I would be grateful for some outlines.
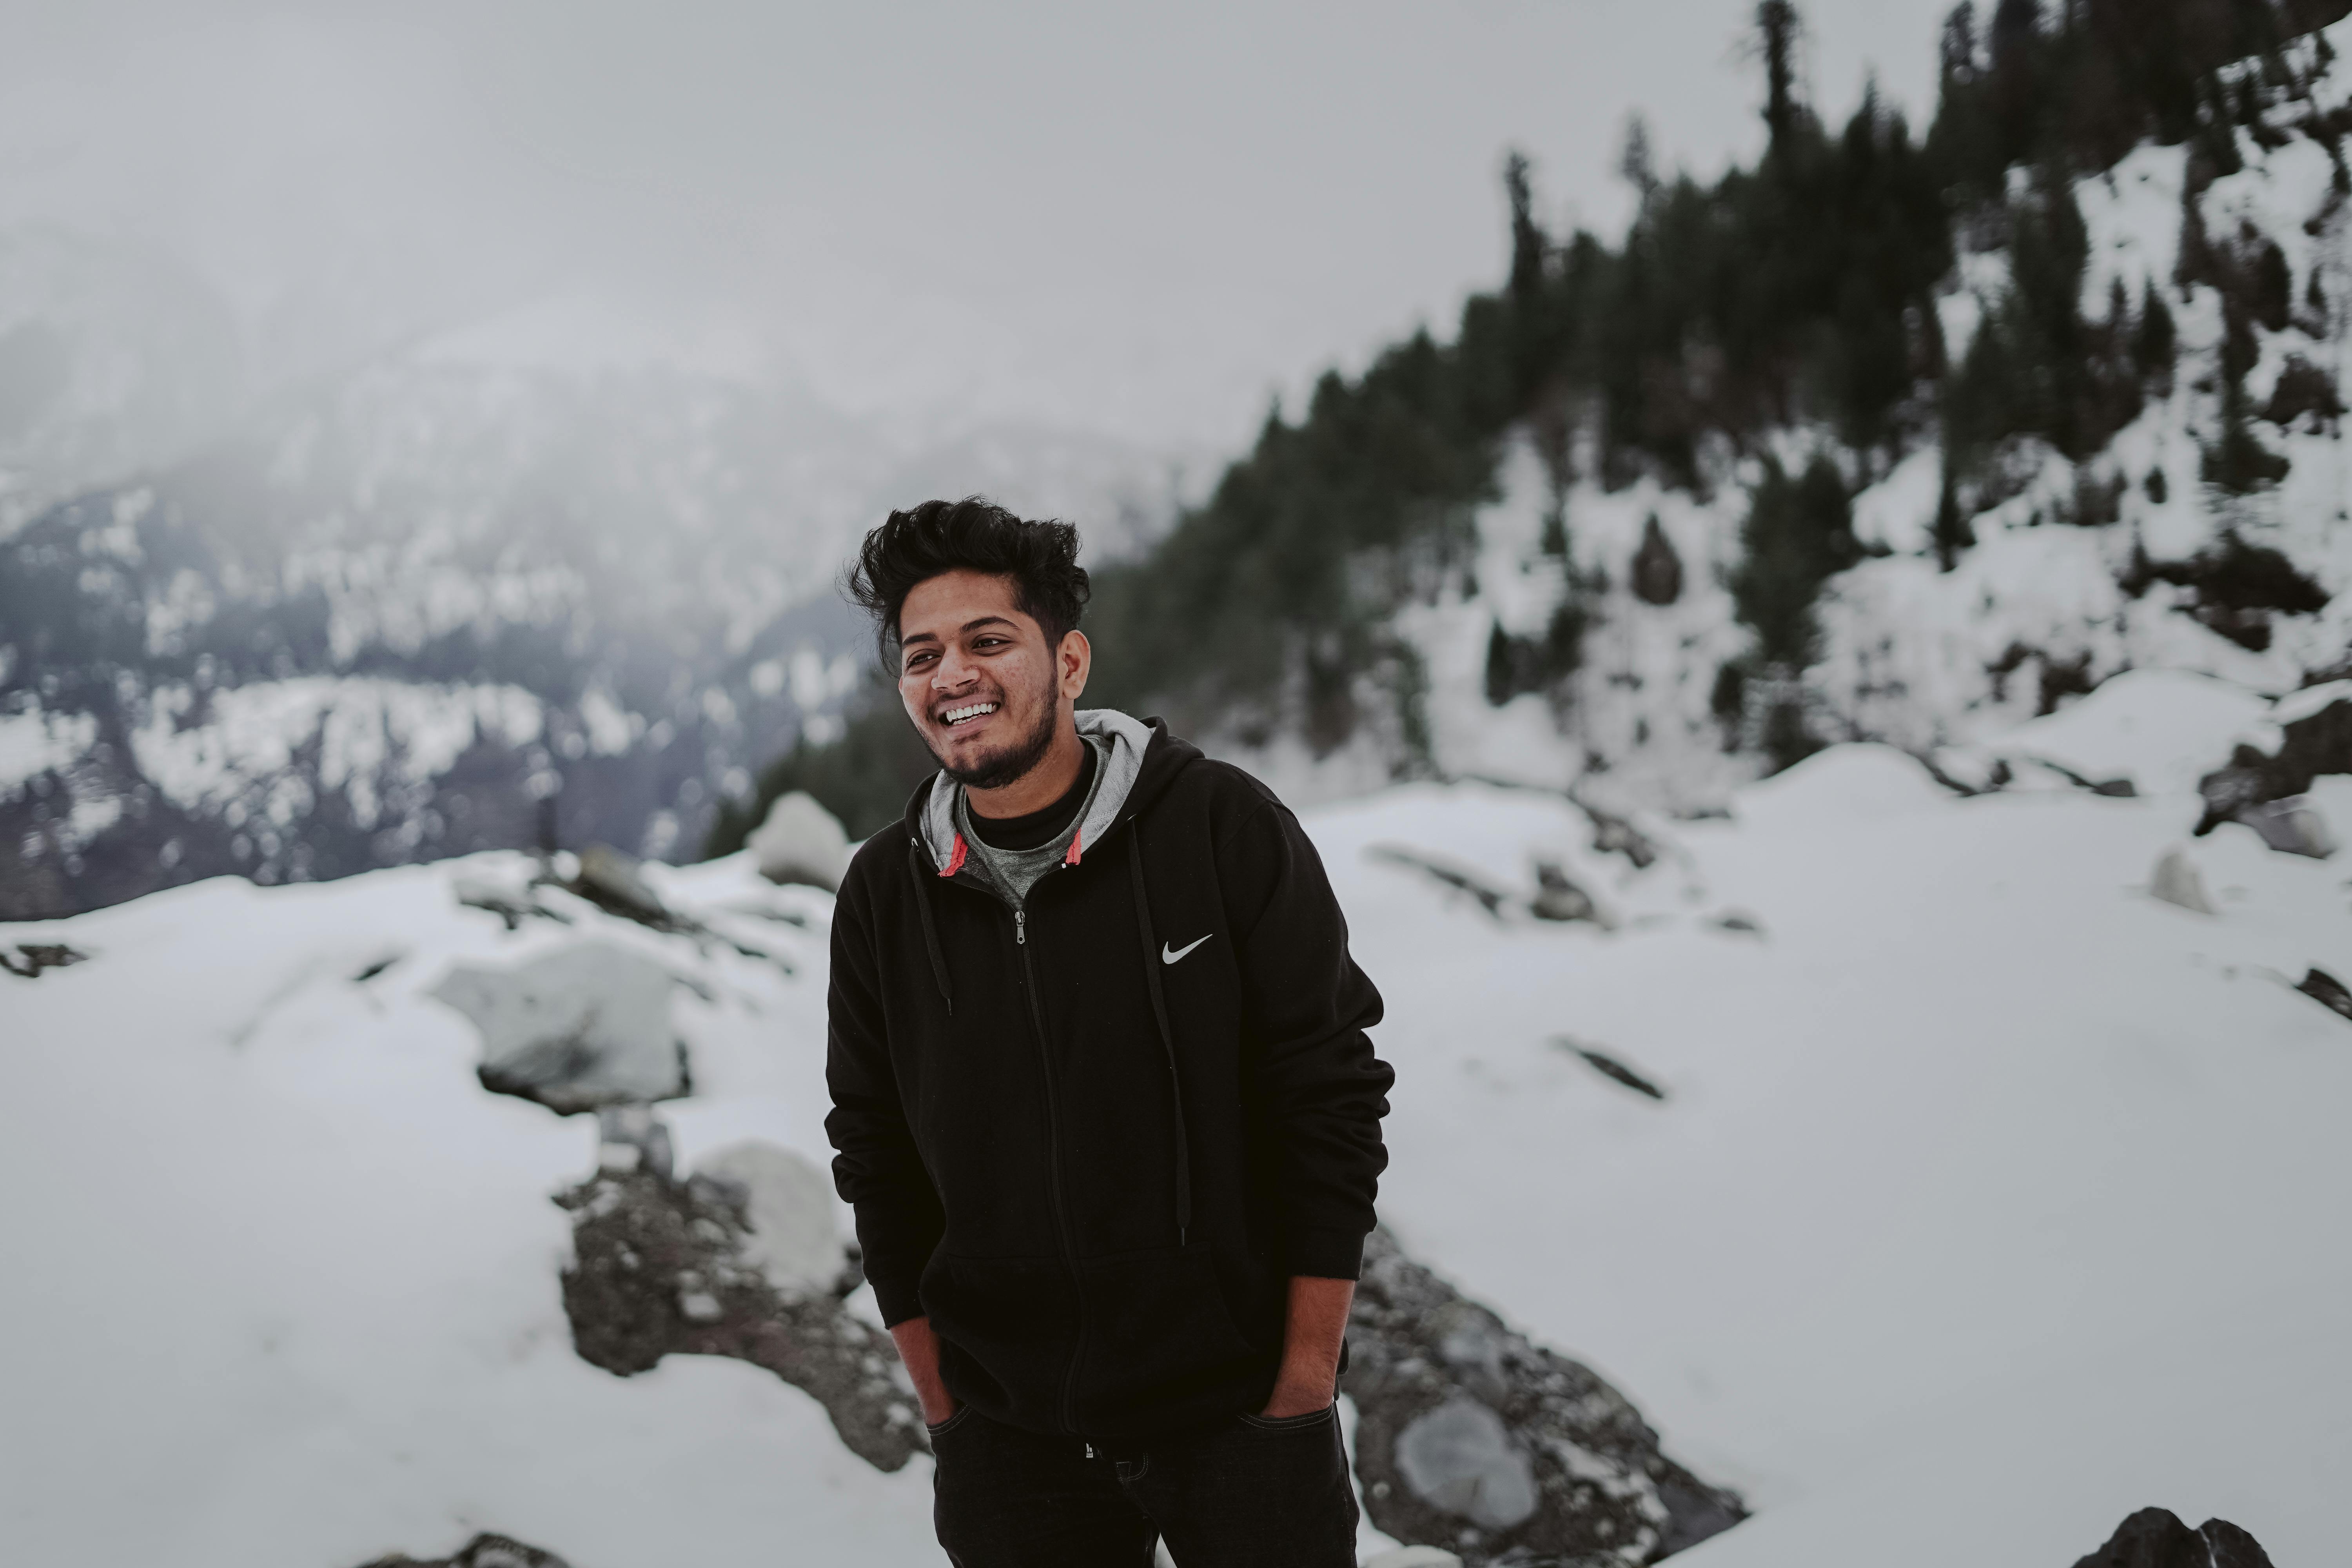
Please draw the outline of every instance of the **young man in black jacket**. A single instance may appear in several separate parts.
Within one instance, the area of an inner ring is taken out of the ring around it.
[[[1088,590],[1074,530],[969,500],[895,512],[866,539],[850,589],[872,614],[910,720],[940,764],[896,825],[865,842],[843,883],[833,925],[828,1069],[837,1189],[855,1206],[866,1271],[921,1399],[937,1460],[935,1524],[959,1568],[1145,1568],[1160,1537],[1182,1568],[1353,1568],[1356,1509],[1333,1408],[1345,1324],[1384,1155],[1379,1125],[1393,1075],[1366,1038],[1381,1002],[1348,952],[1345,923],[1314,849],[1290,812],[1261,784],[1149,722],[1109,710],[1077,711],[1091,653],[1076,625]]]

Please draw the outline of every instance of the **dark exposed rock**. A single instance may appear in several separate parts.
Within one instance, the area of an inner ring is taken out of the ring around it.
[[[1509,897],[1505,891],[1487,883],[1466,869],[1439,861],[1418,852],[1399,846],[1375,845],[1365,850],[1368,858],[1422,872],[1449,887],[1469,894],[1487,914],[1499,920]]]
[[[591,844],[579,854],[577,874],[565,885],[567,889],[608,912],[663,930],[677,929],[677,923],[661,899],[644,879],[637,859],[605,844]]]
[[[85,961],[89,955],[64,944],[26,943],[16,946],[17,957],[11,957],[5,949],[0,949],[0,968],[24,978],[36,978],[47,969],[66,967]]]
[[[2329,858],[2337,847],[2327,824],[2315,805],[2298,795],[2241,808],[2236,819],[2253,830],[2271,849],[2318,859]]]
[[[1617,922],[1581,888],[1569,878],[1560,865],[1547,859],[1538,859],[1533,864],[1538,889],[1528,904],[1529,912],[1540,920],[1562,922],[1582,921],[1612,930]]]
[[[562,1276],[562,1297],[579,1355],[593,1364],[624,1376],[649,1370],[670,1352],[731,1356],[761,1366],[824,1404],[845,1446],[880,1468],[894,1472],[927,1445],[912,1393],[901,1384],[896,1351],[887,1335],[845,1310],[842,1299],[859,1280],[845,1254],[843,1275],[830,1290],[797,1300],[782,1294],[746,1249],[750,1228],[737,1191],[699,1176],[681,1184],[653,1169],[603,1173],[556,1198],[573,1216],[574,1261]]]
[[[2200,780],[2200,788],[2207,807],[2195,831],[2201,836],[2254,806],[2305,794],[2320,774],[2352,773],[2352,698],[2344,698],[2282,726],[2283,742],[2274,755],[2242,743],[2236,747],[2228,764]]]
[[[2352,990],[2324,970],[2312,966],[2294,989],[2348,1019],[2352,1019]]]
[[[2217,1518],[2192,1531],[2171,1510],[2151,1507],[2129,1515],[2098,1551],[2078,1560],[2074,1568],[2272,1568],[2271,1560],[2248,1531]]]
[[[1665,535],[1654,512],[1646,519],[1641,542],[1632,560],[1629,586],[1636,597],[1648,604],[1662,606],[1674,604],[1680,597],[1684,578],[1683,563]]]
[[[419,1560],[398,1554],[373,1560],[363,1568],[569,1568],[569,1564],[559,1556],[499,1534],[479,1533],[453,1555],[443,1559]]]
[[[1625,1087],[1656,1100],[1663,1100],[1667,1097],[1662,1089],[1611,1054],[1562,1037],[1557,1042],[1574,1053],[1602,1075]]]
[[[1402,1542],[1444,1547],[1472,1564],[1649,1563],[1727,1529],[1746,1516],[1737,1495],[1707,1485],[1659,1452],[1657,1438],[1630,1403],[1587,1368],[1537,1345],[1405,1256],[1384,1230],[1370,1237],[1349,1328],[1350,1365],[1342,1385],[1358,1406],[1357,1468],[1373,1523]]]

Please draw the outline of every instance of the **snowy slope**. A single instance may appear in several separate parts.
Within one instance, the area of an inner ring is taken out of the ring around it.
[[[2352,1469],[2352,1350],[2339,1330],[2352,1262],[2334,1241],[2352,1194],[2352,1025],[2289,988],[2309,964],[2352,974],[2352,929],[2340,866],[2272,853],[2236,824],[2189,847],[2223,913],[2201,917],[2147,897],[2149,868],[2199,813],[2186,780],[2268,708],[2259,697],[2163,676],[2120,683],[1997,746],[2140,775],[2137,799],[2062,789],[1957,799],[1892,749],[1841,746],[1737,797],[1732,818],[1675,826],[1649,871],[1591,851],[1588,820],[1556,796],[1475,784],[1404,786],[1307,816],[1390,1010],[1377,1038],[1400,1072],[1382,1213],[1409,1249],[1624,1390],[1696,1469],[1743,1489],[1757,1517],[1694,1552],[1693,1563],[1840,1568],[2011,1563],[2063,1568],[2144,1503],[2243,1523],[2286,1565],[2333,1561],[2336,1482]],[[885,1477],[845,1451],[813,1400],[749,1364],[680,1357],[625,1382],[577,1359],[556,1291],[566,1224],[549,1198],[595,1162],[590,1127],[479,1088],[470,1027],[425,993],[456,960],[506,963],[587,935],[635,946],[692,982],[673,1001],[696,1091],[667,1108],[684,1166],[745,1135],[822,1155],[824,896],[766,889],[740,858],[658,877],[666,897],[782,963],[612,920],[551,892],[580,925],[502,921],[455,900],[457,878],[520,877],[520,858],[493,856],[271,890],[222,879],[7,935],[91,955],[32,981],[0,974],[0,1063],[18,1110],[0,1165],[16,1202],[0,1221],[0,1557],[21,1562],[341,1568],[390,1550],[438,1553],[488,1528],[563,1552],[576,1566],[932,1562],[924,1460]],[[1529,891],[1542,855],[1597,896],[1617,929],[1504,920],[1372,847],[1402,847]],[[1665,1089],[1654,1102],[1594,1072],[1561,1038],[1615,1056]],[[2352,786],[2319,791],[2338,825],[2352,825]]]

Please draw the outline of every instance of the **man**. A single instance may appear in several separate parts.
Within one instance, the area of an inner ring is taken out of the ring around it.
[[[849,588],[871,615],[910,721],[940,764],[896,826],[866,841],[843,883],[833,926],[828,1075],[838,1191],[855,1206],[866,1271],[920,1398],[937,1458],[935,1526],[959,1568],[1147,1567],[1160,1537],[1181,1568],[1353,1568],[1356,1510],[1333,1406],[1347,1316],[1384,1155],[1379,1129],[1392,1076],[1366,1038],[1381,1002],[1348,954],[1345,925],[1312,844],[1266,788],[1149,721],[1076,707],[1091,660],[1077,622],[1089,590],[1070,525],[1024,521],[976,498],[895,512],[866,539]]]

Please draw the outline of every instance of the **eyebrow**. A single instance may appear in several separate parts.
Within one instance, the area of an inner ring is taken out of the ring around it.
[[[988,625],[999,625],[1017,628],[1014,623],[1005,616],[995,615],[989,615],[966,622],[958,630],[968,633]],[[901,639],[902,647],[919,643],[936,643],[940,640],[937,633],[925,631],[908,635]]]

